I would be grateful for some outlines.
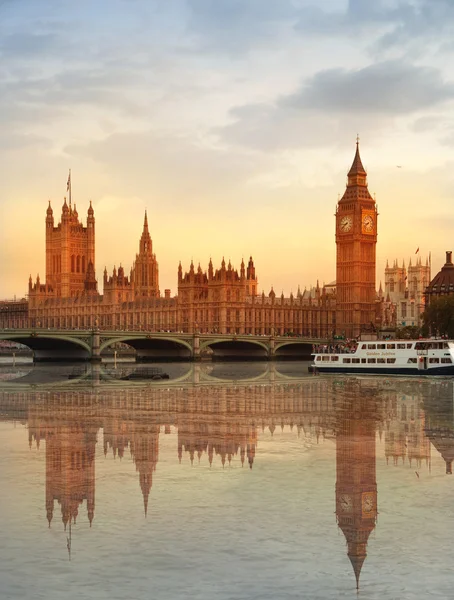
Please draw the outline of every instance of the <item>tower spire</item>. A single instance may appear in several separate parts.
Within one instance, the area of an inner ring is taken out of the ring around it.
[[[351,167],[348,173],[348,185],[366,185],[366,178],[367,174],[360,157],[359,146],[359,136],[357,136],[356,141],[356,150],[354,159]]]

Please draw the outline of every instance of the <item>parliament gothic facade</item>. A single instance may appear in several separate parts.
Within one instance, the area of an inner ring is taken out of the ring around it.
[[[158,263],[154,252],[146,212],[138,251],[129,273],[121,266],[109,274],[105,268],[103,276],[103,293],[99,294],[95,268],[95,221],[94,210],[90,202],[85,225],[80,219],[75,205],[64,201],[60,221],[56,223],[50,201],[46,215],[46,271],[44,281],[29,279],[28,298],[19,306],[0,312],[0,327],[89,328],[200,333],[275,335],[293,334],[301,336],[330,337],[335,333],[353,337],[377,324],[377,295],[375,289],[375,248],[377,237],[377,212],[374,200],[367,190],[366,172],[362,164],[357,143],[355,158],[349,172],[346,191],[338,204],[336,215],[337,277],[336,286],[321,286],[289,296],[277,296],[272,288],[267,295],[260,291],[254,262],[251,256],[246,264],[242,261],[239,270],[222,260],[220,267],[215,268],[210,258],[207,270],[193,264],[185,272],[180,262],[178,269],[178,292],[172,296],[170,290],[160,291]]]

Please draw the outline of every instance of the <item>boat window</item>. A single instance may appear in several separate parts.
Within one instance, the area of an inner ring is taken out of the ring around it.
[[[433,357],[429,358],[429,363],[435,364],[433,363],[439,363],[439,358],[438,358]]]
[[[414,357],[412,357],[408,359],[407,363],[417,363],[417,359]]]
[[[396,345],[397,349],[405,349],[406,346],[405,343],[399,343]]]
[[[316,360],[319,361],[321,360],[321,356],[317,356]]]
[[[325,362],[330,360],[330,357],[328,356],[323,356],[322,359],[322,361],[326,361]]]
[[[366,363],[367,358],[366,360],[366,358],[362,358],[361,360],[361,364],[362,362],[363,364]]]
[[[361,349],[366,349],[367,345],[366,344],[362,344]]]
[[[343,358],[343,363],[351,363],[351,359],[349,358]]]
[[[369,344],[368,347],[368,349],[376,349],[376,344]]]
[[[374,363],[376,363],[376,359],[374,358],[371,358],[367,359],[367,361],[369,364]]]
[[[352,358],[352,363],[358,364],[359,362],[360,364],[360,359],[358,358]]]
[[[331,361],[338,361],[339,357],[337,356],[331,356]]]
[[[377,344],[377,349],[386,349],[386,344]]]
[[[450,358],[441,358],[441,363],[447,364],[451,364],[452,363],[452,359]]]
[[[382,364],[386,362],[387,361],[383,358],[378,358],[377,361],[377,363],[381,363]]]
[[[395,349],[395,344],[387,344],[387,349]]]
[[[406,345],[407,349],[411,349],[412,347],[412,343],[407,343]]]
[[[394,364],[396,361],[396,359],[394,358],[388,358],[387,361],[388,364]]]
[[[443,345],[443,349],[447,349],[449,348],[449,344],[446,342],[444,342]]]

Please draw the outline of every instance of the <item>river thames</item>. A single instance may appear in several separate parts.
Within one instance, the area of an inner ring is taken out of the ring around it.
[[[303,362],[175,364],[160,365],[171,377],[164,381],[125,380],[136,368],[133,364],[34,366],[26,361],[8,366],[5,358],[0,366],[0,481],[0,522],[3,540],[0,549],[0,597],[7,599],[133,599],[261,600],[358,598],[371,599],[449,598],[452,594],[452,537],[454,529],[454,479],[451,474],[454,452],[454,380],[446,378],[311,376]]]

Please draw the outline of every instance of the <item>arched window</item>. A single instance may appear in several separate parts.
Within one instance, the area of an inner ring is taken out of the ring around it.
[[[86,271],[86,258],[84,255],[82,258],[82,273],[85,273]]]
[[[71,257],[71,272],[74,273],[75,271],[75,257],[73,254]]]
[[[77,273],[80,273],[80,256],[77,256],[76,263],[76,269]]]

